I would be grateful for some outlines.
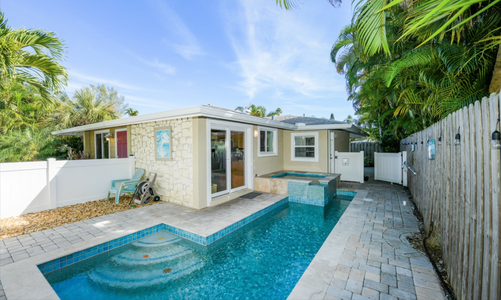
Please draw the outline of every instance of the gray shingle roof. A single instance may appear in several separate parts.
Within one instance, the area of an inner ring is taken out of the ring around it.
[[[307,117],[290,115],[282,115],[280,116],[274,116],[273,120],[291,124],[302,123],[306,125],[317,125],[338,124],[348,124],[345,122],[327,119],[311,117]]]

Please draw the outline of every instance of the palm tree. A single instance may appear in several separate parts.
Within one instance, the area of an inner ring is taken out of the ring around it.
[[[71,100],[66,94],[61,95],[60,99],[62,106],[60,110],[53,115],[53,121],[61,128],[66,128],[84,125],[98,122],[120,118],[126,110],[127,106],[123,104],[124,100],[123,96],[119,96],[117,92],[112,88],[107,88],[103,85],[99,85],[95,86],[91,85],[90,87],[84,87],[76,91]]]
[[[12,87],[13,82],[31,86],[40,96],[42,100],[49,102],[52,100],[51,96],[65,85],[68,77],[65,68],[59,63],[63,59],[64,45],[52,32],[46,32],[42,30],[30,29],[18,29],[14,30],[7,26],[7,20],[4,19],[4,14],[0,12],[0,97],[6,97],[9,87]]]
[[[54,156],[57,152],[57,148],[55,145],[55,139],[51,132],[51,128],[36,128],[32,126],[28,126],[21,130],[15,130],[10,134],[0,135],[0,162],[9,162],[28,161],[39,160]]]
[[[135,116],[139,115],[138,114],[138,111],[133,109],[134,108],[128,108],[125,113],[126,114],[130,116],[130,117]]]
[[[276,110],[266,114],[266,108],[263,106],[256,106],[255,104],[251,104],[247,107],[238,106],[234,110],[249,114],[253,116],[262,117],[267,117],[278,116],[283,113],[281,109],[277,108]]]

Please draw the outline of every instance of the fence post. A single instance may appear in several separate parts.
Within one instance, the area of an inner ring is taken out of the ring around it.
[[[364,175],[365,177],[364,168],[364,151],[360,151],[361,159],[362,161],[361,166],[361,170],[360,175],[361,173],[360,183],[364,183]]]
[[[407,167],[404,167],[402,164],[402,185],[405,187],[407,187]],[[407,160],[407,153],[406,151],[402,151],[402,162],[406,162]]]
[[[49,205],[50,209],[57,208],[57,183],[56,176],[57,172],[55,166],[56,159],[54,158],[48,158],[47,161],[47,182],[46,184],[48,193],[49,201]]]
[[[135,170],[135,157],[134,155],[130,155],[129,157],[130,171],[130,176],[128,177],[132,178],[133,174],[134,176]]]

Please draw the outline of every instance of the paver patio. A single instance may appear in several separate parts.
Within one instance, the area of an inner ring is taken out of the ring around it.
[[[425,255],[409,247],[403,235],[418,231],[418,222],[412,211],[407,190],[400,186],[371,181],[363,184],[341,183],[341,189],[358,191],[357,195],[327,239],[289,297],[293,299],[445,299],[437,277],[432,266]],[[109,236],[141,229],[146,223],[164,222],[183,229],[206,236],[281,200],[284,196],[269,194],[264,194],[252,200],[240,198],[219,206],[199,211],[166,203],[118,213],[29,234],[0,241],[1,268],[0,287],[0,300],[6,299],[1,282],[8,273],[4,270],[48,256],[54,256],[78,248],[86,248],[89,243],[101,240],[109,240]],[[8,299],[17,299],[17,295]]]

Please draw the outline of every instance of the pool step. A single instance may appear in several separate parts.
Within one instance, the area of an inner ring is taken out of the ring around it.
[[[156,267],[140,271],[132,266],[127,270],[117,272],[117,270],[104,265],[88,272],[88,276],[96,285],[103,285],[107,287],[121,289],[133,289],[149,287],[156,285],[163,284],[182,277],[187,276],[203,267],[204,263],[201,259],[194,255],[186,256],[181,260],[176,260],[175,263],[170,264],[167,262],[161,264],[157,264]]]
[[[150,236],[143,238],[140,240],[136,242],[132,243],[133,246],[142,248],[143,247],[159,247],[167,245],[181,241],[181,238],[180,238],[173,234],[169,233],[165,231],[161,231],[163,232],[156,233]]]
[[[175,259],[189,254],[193,252],[193,251],[181,245],[176,244],[172,244],[158,249],[147,248],[149,249],[141,249],[129,250],[122,253],[115,255],[110,259],[118,265],[125,266],[152,265],[174,260]]]

